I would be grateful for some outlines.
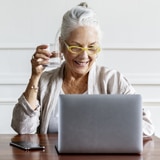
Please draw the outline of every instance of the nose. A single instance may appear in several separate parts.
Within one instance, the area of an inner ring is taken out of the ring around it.
[[[80,57],[87,58],[88,58],[88,55],[87,50],[83,50],[83,51],[80,55]]]

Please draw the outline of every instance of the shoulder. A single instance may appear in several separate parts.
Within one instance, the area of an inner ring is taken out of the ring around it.
[[[120,72],[118,70],[114,69],[110,69],[104,66],[96,66],[96,70],[98,78],[98,79],[102,85],[107,86],[107,87],[110,93],[119,93],[124,94],[135,93],[135,91],[128,79]]]

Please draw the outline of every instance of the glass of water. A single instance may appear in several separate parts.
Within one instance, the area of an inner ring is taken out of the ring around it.
[[[48,45],[48,46],[47,50],[53,55],[50,56],[49,63],[45,66],[48,68],[56,68],[60,66],[61,64],[61,53],[60,55],[59,51],[57,51],[55,44],[51,43],[46,45]]]

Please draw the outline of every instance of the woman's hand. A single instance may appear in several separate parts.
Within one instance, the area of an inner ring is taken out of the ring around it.
[[[47,65],[50,58],[51,54],[47,49],[48,46],[46,45],[41,45],[37,47],[36,50],[36,51],[33,56],[31,60],[32,68],[32,75],[36,76],[40,76],[45,68],[46,64]]]

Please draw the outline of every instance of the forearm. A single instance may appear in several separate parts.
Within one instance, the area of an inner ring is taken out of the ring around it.
[[[24,93],[24,96],[27,101],[30,105],[33,110],[35,110],[37,107],[37,99],[38,89],[38,85],[40,77],[41,76],[31,76],[31,77],[28,84],[26,89]]]

